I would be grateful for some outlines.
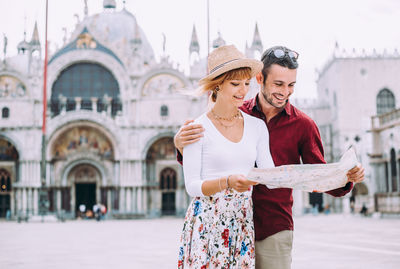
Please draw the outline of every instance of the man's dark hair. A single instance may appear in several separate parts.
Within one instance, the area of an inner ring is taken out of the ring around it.
[[[298,68],[298,64],[296,59],[289,57],[288,53],[286,52],[293,51],[283,46],[275,46],[266,50],[261,57],[261,61],[263,62],[264,66],[262,70],[263,78],[263,82],[264,84],[267,78],[268,71],[272,64],[277,64],[283,67],[285,67],[291,69],[296,69]],[[274,55],[274,51],[279,49],[284,50],[285,54],[282,58],[278,58]]]

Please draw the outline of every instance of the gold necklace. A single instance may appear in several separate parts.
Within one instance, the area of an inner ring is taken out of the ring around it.
[[[222,122],[220,119],[216,119],[216,120],[220,125],[226,129],[231,128],[236,125],[237,121],[234,121],[231,125],[227,125],[223,123]]]
[[[211,109],[211,112],[215,119],[219,121],[222,120],[229,121],[233,121],[233,120],[242,118],[242,116],[239,110],[237,110],[237,113],[231,117],[230,118],[226,118],[218,115],[215,113],[213,109]]]

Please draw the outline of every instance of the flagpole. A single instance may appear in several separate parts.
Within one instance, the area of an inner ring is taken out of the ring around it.
[[[209,0],[207,0],[207,55],[209,55],[210,51],[210,28],[209,11]]]
[[[47,36],[48,22],[48,0],[46,0],[46,10],[45,33],[45,56],[44,63],[43,86],[43,108],[42,131],[42,139],[41,172],[41,188],[39,196],[39,212],[42,216],[46,214],[48,210],[49,205],[48,192],[46,188],[46,129],[46,125],[47,103],[47,74],[48,52],[48,40]]]

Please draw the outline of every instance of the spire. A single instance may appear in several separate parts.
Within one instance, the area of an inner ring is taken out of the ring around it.
[[[258,25],[256,21],[255,29],[254,33],[253,40],[251,47],[253,50],[257,50],[261,52],[260,53],[263,51],[263,47],[259,32],[258,27]]]
[[[338,41],[336,39],[335,43],[335,47],[334,49],[333,56],[334,58],[339,57],[340,53],[340,49]]]
[[[193,26],[192,34],[189,50],[190,53],[196,52],[199,53],[199,45],[196,29],[194,24]]]
[[[31,46],[39,46],[40,48],[40,41],[38,32],[37,21],[35,23],[34,29],[30,43]]]

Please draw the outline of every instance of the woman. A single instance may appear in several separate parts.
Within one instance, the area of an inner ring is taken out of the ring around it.
[[[203,125],[205,129],[204,136],[196,143],[186,146],[183,151],[183,166],[186,190],[194,198],[188,208],[181,237],[181,246],[179,252],[178,268],[255,268],[254,234],[251,193],[254,182],[247,180],[245,176],[253,167],[256,161],[258,167],[265,168],[274,166],[269,150],[268,132],[264,122],[258,119],[243,113],[239,110],[249,89],[250,79],[260,72],[263,66],[262,62],[247,58],[232,45],[217,48],[209,55],[208,62],[209,75],[199,81],[200,86],[203,92],[212,92],[211,98],[214,103],[212,108],[194,121]]]

